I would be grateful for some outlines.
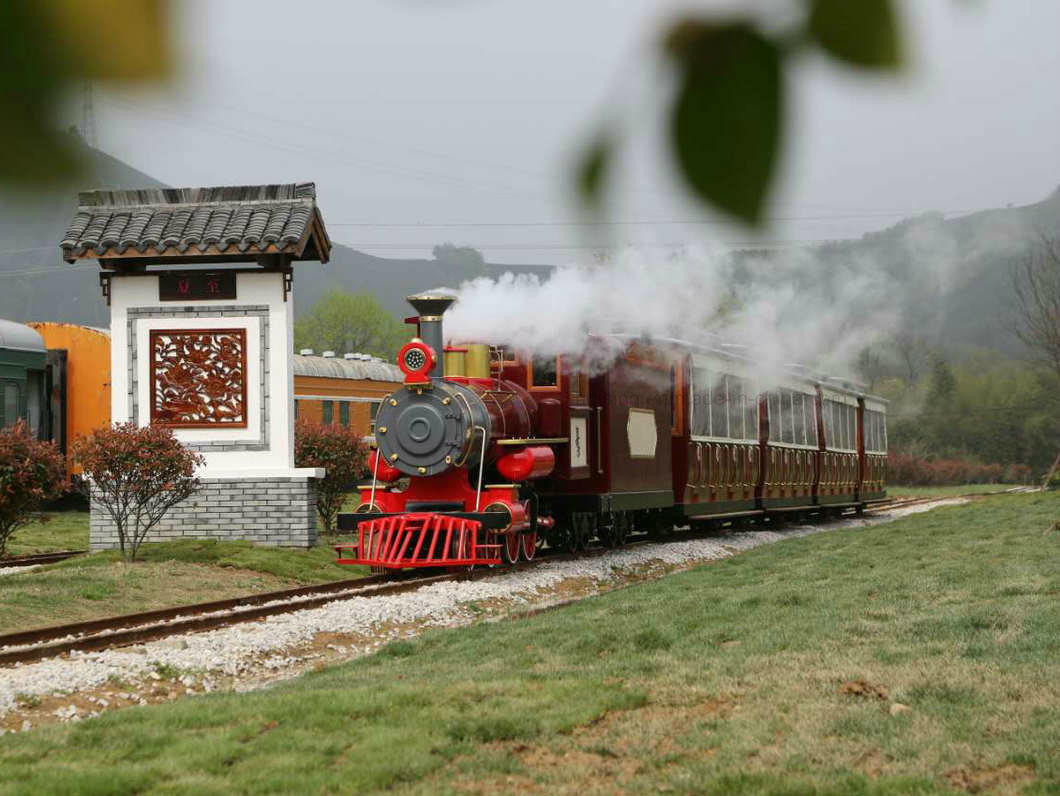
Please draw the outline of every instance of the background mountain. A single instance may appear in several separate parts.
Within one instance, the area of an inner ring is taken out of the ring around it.
[[[906,328],[942,349],[989,348],[1015,354],[1020,352],[1010,330],[1011,267],[1023,254],[1037,230],[1056,232],[1060,218],[1060,191],[1035,205],[985,211],[951,220],[929,213],[857,239],[821,245],[793,258],[790,252],[738,253],[733,277],[746,285],[788,279],[814,290],[834,288],[834,296],[841,297],[840,287],[867,270],[884,276],[895,291],[878,299],[900,305]],[[100,295],[97,266],[88,263],[70,266],[60,261],[57,244],[75,207],[77,191],[82,187],[119,188],[163,186],[159,181],[102,152],[84,146],[85,170],[77,185],[58,186],[38,195],[0,196],[0,317],[16,320],[57,320],[100,326],[108,324],[107,308]],[[509,271],[547,275],[551,266],[485,264],[474,250],[441,246],[436,259],[390,259],[375,257],[336,243],[329,264],[296,263],[295,312],[303,313],[330,288],[370,293],[400,319],[410,312],[403,297],[426,288],[457,285],[469,278]],[[784,268],[772,267],[779,256],[788,261]]]

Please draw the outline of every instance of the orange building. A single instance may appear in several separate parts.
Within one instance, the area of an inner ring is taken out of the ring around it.
[[[48,352],[49,363],[53,369],[53,388],[51,392],[51,414],[53,426],[49,435],[65,453],[74,439],[110,423],[111,400],[110,337],[106,330],[64,323],[46,322],[34,322],[26,324],[41,334]]]
[[[379,406],[384,397],[399,387],[403,381],[403,375],[398,367],[365,354],[347,354],[340,358],[327,351],[322,357],[304,353],[294,355],[294,393],[296,418],[327,424],[336,424],[350,427],[365,435],[372,433],[372,425]]]

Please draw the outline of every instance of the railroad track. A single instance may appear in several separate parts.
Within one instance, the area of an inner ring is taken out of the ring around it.
[[[392,577],[377,575],[217,601],[137,613],[18,632],[0,636],[0,665],[27,663],[76,651],[89,652],[146,642],[182,633],[203,631],[262,619],[269,616],[317,607],[327,603],[356,596],[376,596],[407,591],[437,581],[457,579],[474,573],[445,574],[422,577]]]
[[[142,643],[180,634],[205,631],[312,608],[357,596],[373,597],[402,593],[436,582],[489,578],[528,568],[543,562],[604,555],[616,548],[595,547],[576,555],[564,552],[544,550],[531,562],[522,562],[510,567],[482,568],[460,573],[375,575],[242,597],[156,610],[0,635],[0,666],[23,664],[74,652],[90,652]],[[938,498],[909,498],[883,501],[864,510],[870,513],[934,500]],[[672,541],[716,535],[715,531],[705,531],[691,527],[667,536]],[[655,539],[642,538],[629,541],[622,549],[660,542]],[[46,555],[70,557],[82,551],[65,551]]]
[[[86,554],[88,550],[67,550],[44,553],[19,556],[14,556],[6,558],[0,558],[0,568],[11,568],[53,563],[77,556]]]

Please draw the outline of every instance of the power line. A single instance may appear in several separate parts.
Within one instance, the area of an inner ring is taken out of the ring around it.
[[[720,225],[732,223],[727,220],[719,219],[637,219],[633,220],[542,221],[482,222],[327,222],[327,226],[336,227],[386,228],[420,228],[427,229],[509,227],[585,227],[608,226],[663,225]],[[777,216],[763,219],[768,222],[797,221],[839,220],[865,218],[886,218],[918,215],[916,211],[903,211],[899,212],[882,212],[795,216]],[[951,211],[940,211],[944,215],[957,215],[977,211],[973,210],[955,210]]]
[[[582,250],[591,251],[623,249],[628,247],[664,249],[671,248],[685,248],[694,243],[689,241],[672,241],[668,242],[633,242],[614,244],[571,244],[556,242],[522,242],[514,243],[482,244],[478,247],[485,250],[511,250],[515,251],[534,250]],[[717,241],[722,245],[731,247],[764,248],[804,245],[831,242],[832,238],[783,240],[775,241]],[[399,242],[384,242],[370,243],[342,242],[342,245],[361,250],[369,249],[384,250],[412,250],[425,248],[430,243],[418,242],[409,243]]]

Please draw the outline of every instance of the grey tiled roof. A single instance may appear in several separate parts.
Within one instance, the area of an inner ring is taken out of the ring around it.
[[[245,259],[265,253],[287,253],[295,259],[320,259],[326,263],[330,246],[315,200],[315,183],[271,185],[129,190],[99,190],[79,193],[79,206],[60,244],[66,262],[82,258],[148,258],[173,259],[208,256]]]

